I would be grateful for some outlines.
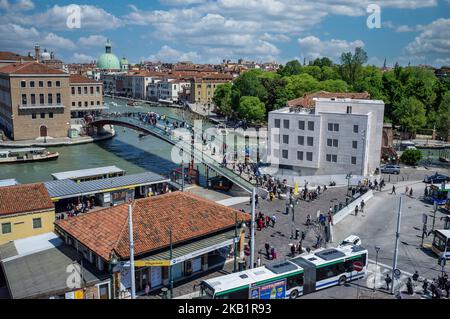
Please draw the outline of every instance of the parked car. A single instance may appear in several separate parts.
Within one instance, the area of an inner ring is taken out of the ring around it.
[[[426,183],[437,184],[441,184],[446,182],[450,182],[450,177],[440,174],[436,173],[436,174],[430,176],[426,176],[424,179],[425,184]]]
[[[396,165],[386,165],[382,167],[381,168],[381,173],[390,174],[400,174],[400,166]]]

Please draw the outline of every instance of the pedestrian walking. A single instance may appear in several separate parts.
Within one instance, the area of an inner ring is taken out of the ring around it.
[[[405,191],[405,195],[408,195],[409,191],[409,187],[407,186],[406,185]]]
[[[272,221],[272,226],[274,229],[276,222],[276,217],[274,214],[271,219]]]
[[[266,253],[267,258],[270,259],[269,257],[270,253],[270,245],[269,243],[265,243],[265,247]]]
[[[303,252],[302,245],[302,240],[300,240],[298,246],[297,247],[299,255],[300,254],[304,253]]]
[[[265,227],[268,228],[271,221],[271,218],[268,214],[265,218]]]
[[[413,281],[417,282],[419,278],[419,274],[417,270],[416,270],[413,276],[412,277]]]
[[[429,284],[427,279],[425,279],[422,286],[423,290],[423,295],[427,295],[428,293],[428,288]]]
[[[272,260],[273,260],[277,259],[277,255],[275,250],[272,246],[271,250],[271,254]]]
[[[150,288],[150,287],[147,283],[145,287],[145,292],[146,296],[149,296]]]
[[[386,274],[385,280],[387,289],[388,290],[390,289],[390,285],[392,281],[391,276],[390,278],[389,274]]]
[[[257,267],[261,267],[261,259],[258,255],[257,262]]]
[[[396,190],[395,185],[393,185],[391,195],[394,194],[396,195]]]
[[[448,300],[450,297],[450,281],[448,281],[445,283],[445,286],[446,296]]]
[[[291,244],[290,251],[291,249],[291,256],[294,257],[295,257],[295,255],[296,249],[295,244]]]
[[[407,291],[409,295],[413,295],[414,293],[413,284],[411,278],[408,278],[407,283]]]
[[[414,196],[413,195],[413,188],[411,187],[409,194],[410,197]]]
[[[356,205],[355,210],[355,216],[357,216],[358,215],[359,207],[360,206]]]
[[[364,200],[362,200],[360,206],[361,204],[361,211],[363,214],[364,210],[365,204]]]

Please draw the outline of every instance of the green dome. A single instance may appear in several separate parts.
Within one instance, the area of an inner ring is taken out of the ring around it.
[[[119,70],[121,69],[121,65],[118,58],[113,54],[111,53],[105,53],[100,56],[100,57],[97,62],[97,68],[102,69],[115,70]]]
[[[123,66],[124,65],[128,65],[129,64],[128,60],[124,57],[120,60],[120,64]]]

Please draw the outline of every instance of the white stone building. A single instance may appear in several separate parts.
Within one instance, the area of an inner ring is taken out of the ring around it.
[[[174,102],[178,102],[180,93],[182,93],[184,88],[189,88],[191,84],[187,81],[179,79],[163,78],[165,79],[155,79],[148,85],[147,89],[148,99],[157,101],[160,100],[164,100]]]
[[[288,107],[270,112],[269,117],[269,151],[268,159],[273,165],[278,163],[280,168],[294,171],[303,176],[350,174],[367,176],[373,174],[380,164],[384,110],[384,102],[379,100],[370,100],[368,93],[336,93],[321,92],[288,102]]]

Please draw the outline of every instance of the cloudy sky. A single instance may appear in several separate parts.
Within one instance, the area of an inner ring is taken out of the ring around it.
[[[397,61],[401,64],[429,64],[437,66],[450,63],[450,0],[221,0],[148,0],[120,1],[100,0],[77,3],[69,1],[39,0],[0,0],[0,50],[28,54],[37,42],[49,51],[55,51],[57,57],[67,62],[85,62],[96,59],[104,50],[105,39],[111,39],[114,53],[120,57],[125,56],[134,63],[144,60],[158,60],[170,62],[181,60],[189,60],[200,63],[215,63],[225,59],[236,59],[241,58],[259,61],[277,61],[283,63],[294,58],[310,60],[322,56],[327,56],[338,62],[340,54],[361,45],[368,52],[370,64],[381,65],[386,57],[389,66]],[[381,7],[381,29],[371,29],[367,27],[367,6],[373,2]],[[67,22],[73,12],[71,4],[79,5],[81,28],[69,28]]]

